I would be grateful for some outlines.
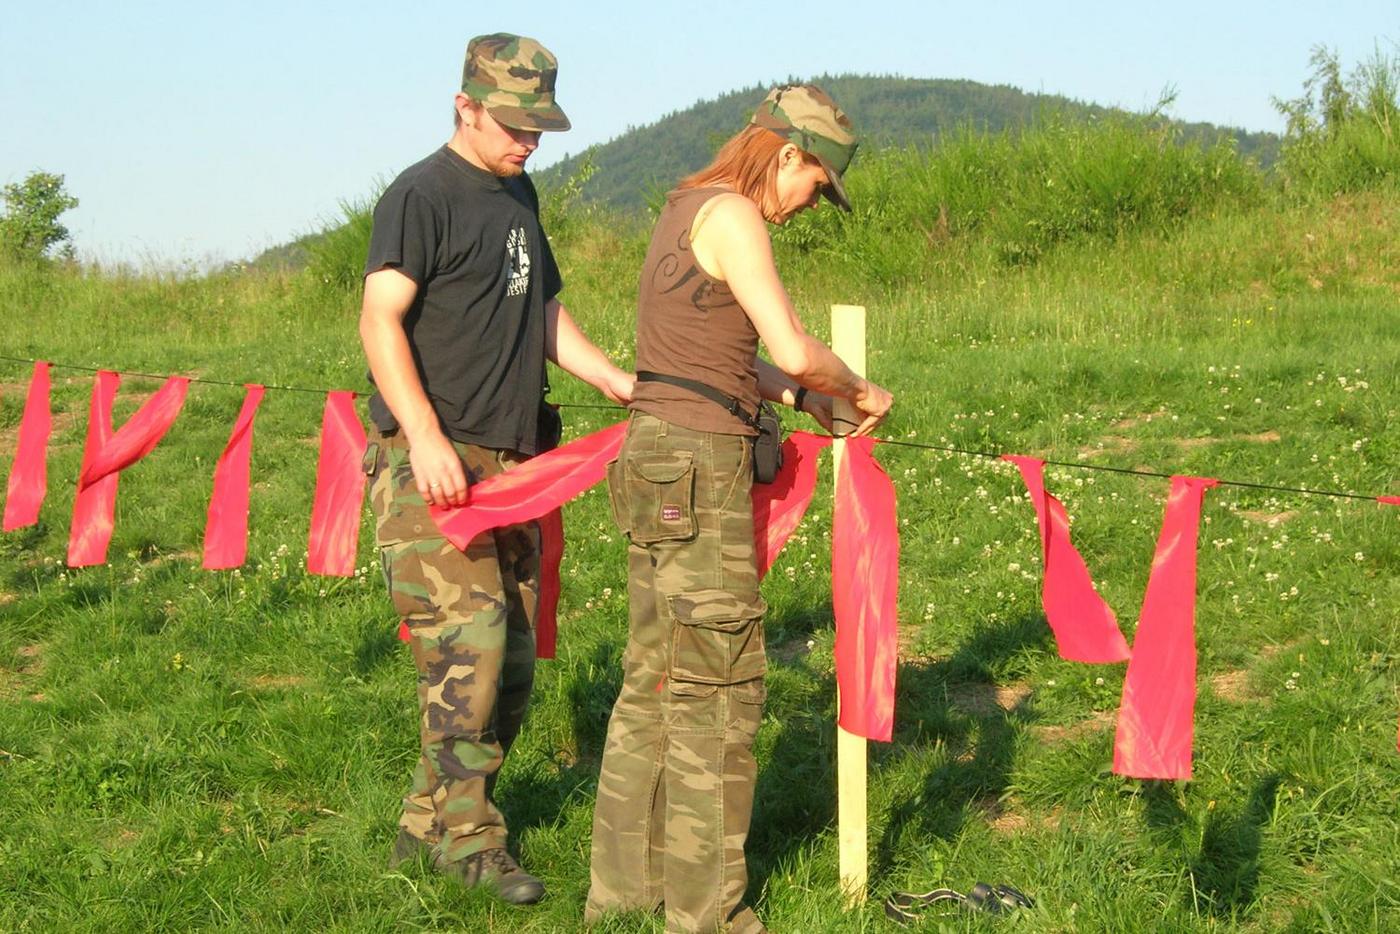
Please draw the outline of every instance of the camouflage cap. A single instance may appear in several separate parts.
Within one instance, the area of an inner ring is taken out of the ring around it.
[[[554,92],[558,69],[556,57],[536,40],[507,33],[477,36],[468,43],[463,72],[462,93],[483,104],[497,121],[512,128],[528,130],[568,130],[572,124],[554,100]]]
[[[851,162],[858,144],[850,120],[827,94],[814,84],[780,86],[773,89],[759,106],[751,119],[751,123],[771,130],[787,138],[805,152],[817,158],[827,173],[829,181],[823,192],[831,202],[846,211],[850,211],[850,204],[842,183],[842,175]]]

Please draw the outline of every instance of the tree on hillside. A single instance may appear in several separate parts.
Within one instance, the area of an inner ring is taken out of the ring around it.
[[[63,175],[35,170],[22,182],[5,185],[1,194],[5,203],[5,212],[0,218],[0,250],[14,258],[34,261],[48,256],[57,248],[57,254],[64,259],[73,257],[73,249],[68,229],[58,221],[62,214],[78,205],[78,199],[65,192]]]

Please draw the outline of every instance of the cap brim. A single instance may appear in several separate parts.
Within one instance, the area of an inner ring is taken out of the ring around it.
[[[503,125],[516,129],[531,131],[565,131],[571,128],[571,121],[556,104],[536,109],[529,109],[512,106],[487,104],[487,109],[493,118]]]
[[[851,212],[850,202],[846,193],[840,173],[834,171],[828,160],[820,156],[813,154],[825,171],[828,179],[828,184],[823,187],[823,194],[833,205],[846,212]]]

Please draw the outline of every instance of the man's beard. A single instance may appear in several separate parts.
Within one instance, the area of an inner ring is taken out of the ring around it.
[[[493,174],[499,178],[512,178],[520,176],[524,171],[524,166],[503,159],[492,167]]]

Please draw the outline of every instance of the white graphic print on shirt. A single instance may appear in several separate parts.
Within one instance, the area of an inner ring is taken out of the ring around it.
[[[507,239],[507,256],[510,271],[506,294],[510,296],[522,295],[528,291],[530,276],[530,258],[527,247],[526,231],[522,226],[511,231]]]

